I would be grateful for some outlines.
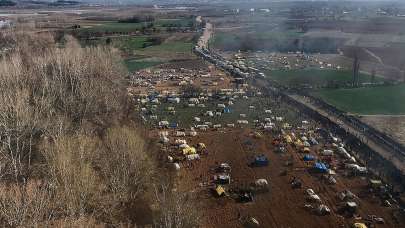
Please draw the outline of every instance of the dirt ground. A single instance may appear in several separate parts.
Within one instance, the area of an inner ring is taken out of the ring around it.
[[[401,116],[379,115],[369,115],[365,116],[361,116],[361,120],[383,132],[387,134],[398,141],[400,143],[405,145],[405,116],[401,115]]]
[[[367,179],[358,177],[353,178],[343,177],[343,171],[337,171],[337,185],[328,185],[320,178],[320,174],[310,174],[307,167],[311,165],[303,161],[302,155],[289,146],[287,154],[276,154],[272,145],[272,136],[269,134],[259,139],[251,137],[252,130],[246,129],[233,129],[224,131],[210,131],[200,134],[196,137],[188,139],[192,145],[201,142],[207,144],[208,154],[202,156],[201,160],[188,167],[187,164],[182,164],[182,168],[178,175],[177,187],[178,191],[195,193],[203,219],[202,227],[244,227],[239,217],[252,216],[259,221],[262,227],[349,227],[356,221],[351,218],[346,218],[336,213],[338,204],[340,200],[336,197],[337,193],[347,189],[360,197],[359,217],[365,218],[369,215],[375,215],[383,217],[386,221],[386,225],[380,225],[376,227],[401,227],[392,222],[391,209],[383,207],[377,198],[364,194]],[[270,192],[262,194],[256,196],[252,203],[238,203],[230,197],[218,198],[214,197],[211,191],[214,168],[223,161],[230,164],[232,168],[231,176],[232,182],[230,186],[225,188],[240,186],[251,183],[260,178],[264,178],[269,181],[271,188]],[[318,216],[305,209],[305,192],[306,188],[311,188],[320,196],[322,200],[333,211],[330,215]],[[269,167],[252,168],[247,165],[253,156],[262,153],[268,157],[270,162]],[[303,189],[293,189],[289,183],[293,176],[302,180]],[[291,156],[295,164],[291,167],[286,167],[285,163]],[[282,170],[287,170],[287,175],[281,175]]]

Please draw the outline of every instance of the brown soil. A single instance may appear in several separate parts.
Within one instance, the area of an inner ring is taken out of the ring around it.
[[[178,176],[177,189],[184,192],[195,192],[203,219],[202,227],[242,227],[242,221],[237,218],[249,215],[255,217],[263,227],[350,227],[355,221],[350,218],[345,218],[337,213],[337,206],[340,202],[335,195],[339,192],[348,189],[360,197],[366,188],[366,180],[359,177],[352,178],[344,177],[342,171],[337,171],[337,185],[329,185],[323,182],[319,174],[311,174],[307,167],[311,164],[306,164],[302,159],[303,155],[290,147],[286,154],[276,154],[271,144],[272,136],[266,135],[260,139],[254,139],[251,135],[251,131],[246,129],[235,129],[227,132],[215,131],[206,132],[188,140],[190,145],[202,142],[207,145],[208,155],[203,155],[201,161],[195,162],[188,169],[184,163]],[[260,194],[255,197],[254,202],[245,204],[239,203],[229,197],[221,198],[216,198],[211,193],[213,170],[221,162],[228,162],[232,168],[232,184],[228,188],[248,184],[259,178],[266,178],[270,183],[271,189],[269,193]],[[391,219],[391,209],[382,206],[378,199],[374,198],[370,195],[360,199],[359,215],[365,218],[369,215],[375,215],[383,217],[386,221],[386,225],[379,225],[376,227],[399,227],[398,224],[394,224]],[[313,188],[322,200],[332,211],[331,215],[323,216],[316,215],[304,209],[305,199],[305,192],[306,188]],[[270,163],[268,167],[252,168],[247,165],[254,155],[262,153],[269,157]],[[303,189],[292,189],[289,183],[293,176],[302,179]],[[293,167],[286,167],[285,163],[290,157],[294,159]],[[253,146],[246,146],[245,141],[251,141]],[[288,171],[286,176],[279,175],[284,170]]]

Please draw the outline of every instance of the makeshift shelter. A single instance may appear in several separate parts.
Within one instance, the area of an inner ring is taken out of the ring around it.
[[[206,145],[203,143],[198,143],[198,145],[197,145],[199,149],[203,150],[206,149]]]
[[[181,151],[183,151],[183,155],[197,154],[196,153],[196,149],[193,147],[186,147]]]
[[[314,156],[310,154],[306,154],[306,156],[305,154],[303,160],[306,161],[311,161],[315,160],[315,156]]]
[[[367,226],[363,223],[354,223],[353,226],[353,228],[367,228]]]
[[[374,179],[370,179],[369,182],[369,186],[372,188],[377,188],[383,185],[381,180]]]
[[[285,141],[289,144],[293,142],[292,141],[291,136],[287,135],[284,137]]]
[[[295,146],[298,147],[303,147],[304,146],[301,140],[297,139],[294,143]]]
[[[218,197],[224,196],[225,194],[225,188],[224,190],[223,186],[219,185],[215,188],[215,191]]]
[[[223,109],[223,113],[231,113],[231,109],[227,107]]]
[[[326,173],[328,169],[326,165],[325,164],[320,162],[316,162],[314,168],[315,170],[319,172]]]
[[[255,157],[253,164],[255,166],[261,167],[262,166],[267,166],[269,162],[268,158],[264,155],[259,155]]]
[[[219,184],[230,184],[231,181],[230,176],[231,175],[227,174],[223,173],[225,174],[219,174],[214,176],[214,181]]]

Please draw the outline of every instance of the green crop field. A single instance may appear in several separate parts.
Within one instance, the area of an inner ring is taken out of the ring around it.
[[[80,29],[81,32],[86,32],[84,31],[91,32],[133,32],[142,28],[142,27],[147,25],[149,23],[126,23],[112,22],[103,23],[103,24],[92,26],[94,27],[84,28]]]
[[[400,85],[375,87],[348,89],[338,89],[334,90],[328,89],[324,89],[314,92],[313,94],[321,98],[330,104],[335,106],[338,108],[351,113],[362,114],[366,115],[367,114],[372,115],[383,114],[390,115],[405,114],[405,83]]]
[[[153,60],[141,59],[128,59],[124,60],[124,63],[128,70],[128,71],[133,72],[159,65],[160,64],[164,63],[164,61]]]
[[[173,41],[175,42],[170,42],[159,44],[161,45],[156,45],[144,48],[143,50],[146,51],[150,51],[169,52],[191,52],[193,44],[191,42]]]
[[[288,86],[310,85],[316,87],[316,86],[335,85],[341,85],[352,82],[352,72],[347,70],[318,69],[312,68],[300,70],[275,70],[267,71],[266,74],[268,77],[274,80],[283,85]],[[361,74],[360,72],[359,79],[360,83],[367,82],[371,82],[371,75]],[[383,80],[379,78],[376,78],[375,81],[380,82]]]
[[[115,21],[107,22],[92,26],[93,27],[81,28],[80,31],[81,33],[86,32],[93,32],[91,33],[100,32],[134,32],[141,29],[142,27],[146,27],[152,24],[154,28],[173,27],[189,27],[193,26],[193,19],[160,19],[153,22],[128,23],[117,22]]]

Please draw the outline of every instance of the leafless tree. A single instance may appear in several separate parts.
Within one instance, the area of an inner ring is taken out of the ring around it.
[[[157,228],[185,228],[198,227],[200,219],[196,209],[196,202],[193,202],[190,198],[186,193],[181,193],[172,190],[168,184],[162,184],[155,187],[155,196],[156,202],[159,207],[159,214],[156,219],[154,225]]]

